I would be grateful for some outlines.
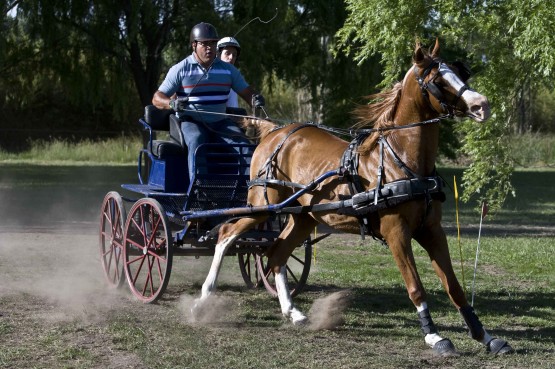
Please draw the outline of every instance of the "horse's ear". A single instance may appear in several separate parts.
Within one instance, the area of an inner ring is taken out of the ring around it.
[[[435,58],[439,57],[440,49],[439,39],[437,37],[436,40],[434,48],[432,52],[432,57]]]
[[[422,47],[421,43],[417,40],[415,47],[415,49],[413,55],[413,62],[417,64],[421,62],[425,57],[425,54],[422,48]]]

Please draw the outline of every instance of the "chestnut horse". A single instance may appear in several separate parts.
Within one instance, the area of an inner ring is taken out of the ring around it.
[[[390,90],[370,97],[373,102],[357,109],[356,114],[360,120],[357,128],[373,124],[373,128],[360,138],[357,144],[349,143],[314,125],[291,124],[279,129],[272,122],[251,120],[250,124],[259,129],[260,142],[252,158],[251,179],[255,180],[248,193],[248,205],[259,206],[281,203],[298,190],[296,184],[309,184],[318,176],[342,166],[350,166],[351,170],[327,179],[298,198],[298,203],[306,207],[336,202],[342,199],[354,199],[353,187],[370,199],[366,203],[382,204],[365,214],[333,209],[290,215],[290,219],[274,245],[267,251],[268,263],[274,274],[282,314],[296,324],[304,323],[308,318],[294,306],[288,287],[285,265],[294,248],[303,242],[318,223],[322,223],[342,232],[359,233],[361,229],[387,243],[405,283],[408,294],[416,309],[426,343],[441,355],[457,355],[451,340],[440,336],[428,309],[425,291],[417,271],[410,241],[414,239],[428,252],[433,267],[449,297],[464,319],[472,338],[482,343],[493,354],[508,353],[514,351],[505,340],[490,336],[469,304],[453,270],[446,237],[441,225],[441,192],[427,191],[429,182],[438,186],[435,168],[439,137],[439,117],[451,116],[468,117],[479,123],[486,121],[491,114],[487,98],[466,86],[467,71],[461,64],[447,65],[439,57],[439,42],[437,41],[431,54],[417,43],[413,56],[413,65],[402,80]],[[255,213],[226,223],[220,228],[213,262],[199,298],[192,310],[197,312],[214,289],[223,258],[227,250],[241,234],[269,218],[268,212],[259,214]],[[412,193],[423,187],[419,196],[406,197],[400,202],[382,201],[383,192],[394,193],[398,187],[406,187],[407,183],[418,183],[407,192]]]

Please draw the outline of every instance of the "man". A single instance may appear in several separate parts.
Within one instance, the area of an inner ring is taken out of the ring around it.
[[[218,54],[219,58],[223,61],[234,65],[238,58],[240,53],[241,49],[239,42],[233,37],[224,37],[218,41],[217,46]],[[227,107],[238,108],[238,97],[235,91],[231,90],[228,98]]]
[[[190,44],[192,48],[192,54],[177,64],[171,67],[159,89],[155,92],[152,102],[155,106],[161,109],[172,108],[182,122],[181,127],[188,150],[189,179],[193,181],[195,172],[194,161],[194,153],[199,145],[209,142],[224,142],[232,144],[250,143],[239,127],[224,115],[229,92],[233,90],[251,106],[260,107],[264,106],[264,98],[255,92],[246,82],[241,74],[232,64],[224,62],[216,57],[216,48],[219,37],[215,28],[211,24],[202,22],[194,26],[190,33]]]

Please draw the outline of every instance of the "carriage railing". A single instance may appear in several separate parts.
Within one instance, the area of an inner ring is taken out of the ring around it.
[[[194,178],[188,192],[189,196],[185,210],[191,212],[212,209],[242,207],[246,206],[250,163],[255,145],[243,144],[233,144],[235,145],[210,143],[199,146],[195,154]]]
[[[299,206],[289,209],[291,211],[285,211],[289,205],[292,205],[301,196],[313,190],[321,183],[328,178],[336,176],[339,174],[339,170],[334,170],[322,174],[302,189],[296,192],[291,196],[282,202],[277,204],[271,204],[260,206],[246,206],[230,208],[215,208],[214,210],[194,211],[189,210],[185,211],[180,214],[187,220],[191,220],[214,217],[231,216],[237,216],[253,214],[272,213],[270,214],[303,212],[314,211],[314,209],[319,207],[318,204],[311,206]],[[328,206],[327,204],[319,204],[321,205]]]

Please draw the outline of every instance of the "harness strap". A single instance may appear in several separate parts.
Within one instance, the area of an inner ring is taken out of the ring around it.
[[[384,143],[388,151],[393,158],[394,161],[397,166],[410,178],[416,178],[420,177],[420,176],[410,169],[398,156],[394,151],[389,143],[385,137],[383,137],[380,141]]]
[[[268,178],[266,179],[258,178],[247,182],[247,183],[249,189],[254,186],[265,186],[269,184],[272,185],[270,184],[281,186],[292,187],[304,189],[308,187],[308,186],[293,182],[274,179]]]
[[[320,204],[286,207],[279,210],[276,212],[296,214],[333,210],[338,210],[338,214],[354,216],[366,215],[388,207],[392,206],[418,198],[429,196],[434,199],[445,201],[445,195],[443,192],[443,180],[438,176],[415,179],[405,179],[385,184],[379,192],[379,198],[377,206],[373,204],[375,189],[359,193],[347,199]]]
[[[342,174],[341,178],[346,177],[348,181],[350,196],[353,196],[365,190],[362,185],[358,173],[359,157],[358,148],[367,137],[368,137],[369,133],[362,133],[353,139],[344,153],[340,162],[340,168],[339,172]],[[377,239],[370,225],[370,222],[367,216],[356,216],[359,222],[361,239],[364,240],[367,233],[372,235],[373,239]]]
[[[267,193],[267,185],[273,181],[278,181],[273,176],[273,171],[272,169],[275,162],[278,154],[281,149],[288,138],[293,134],[301,129],[311,126],[313,125],[308,123],[296,127],[287,133],[287,134],[276,147],[272,153],[268,158],[261,168],[257,174],[257,178],[252,181],[260,180],[260,185],[264,185],[264,196],[267,204],[271,203],[270,202]],[[265,174],[265,179],[260,178]]]

